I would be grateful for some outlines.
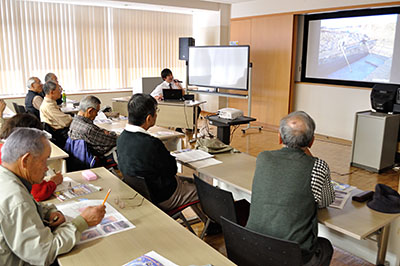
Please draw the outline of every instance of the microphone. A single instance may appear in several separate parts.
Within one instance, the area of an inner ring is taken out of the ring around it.
[[[176,83],[183,83],[183,82],[177,79],[172,80]]]

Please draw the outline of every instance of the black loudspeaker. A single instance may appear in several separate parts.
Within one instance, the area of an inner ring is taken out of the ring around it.
[[[179,40],[179,59],[182,60],[186,60],[186,62],[189,58],[189,47],[191,46],[195,46],[195,39],[191,37],[180,37]]]
[[[371,99],[371,104],[372,108],[378,112],[388,113],[389,112],[393,112],[393,108],[396,101],[396,95],[398,91],[399,86],[397,85],[385,84],[377,84],[373,86],[370,97]]]

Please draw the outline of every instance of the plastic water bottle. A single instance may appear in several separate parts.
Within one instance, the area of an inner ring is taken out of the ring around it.
[[[66,95],[65,91],[63,91],[62,96],[62,100],[65,105],[66,105],[67,102]]]

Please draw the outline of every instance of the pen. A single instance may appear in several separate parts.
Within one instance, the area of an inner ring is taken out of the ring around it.
[[[103,206],[107,200],[107,198],[108,198],[111,191],[111,189],[109,189],[106,195],[102,204]]]

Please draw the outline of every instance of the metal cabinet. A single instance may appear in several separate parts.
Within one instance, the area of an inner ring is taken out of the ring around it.
[[[385,169],[390,168],[394,165],[397,148],[397,139],[399,130],[400,116],[399,114],[390,114],[366,111],[356,113],[354,130],[352,146],[351,165],[365,169],[374,172],[380,172]]]

